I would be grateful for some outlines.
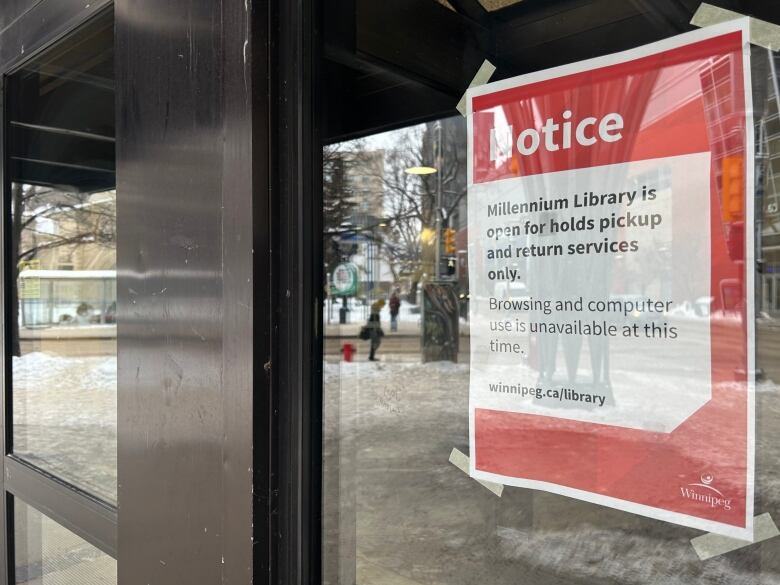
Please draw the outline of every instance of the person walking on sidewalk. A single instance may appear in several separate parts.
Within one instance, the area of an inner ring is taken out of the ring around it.
[[[364,329],[367,333],[367,339],[370,340],[370,348],[369,361],[376,361],[376,352],[381,344],[384,333],[381,327],[380,313],[385,304],[385,300],[381,299],[371,305],[371,309],[369,317]]]
[[[391,295],[389,301],[389,308],[391,320],[391,332],[398,332],[398,318],[401,302],[400,297],[398,294],[398,288]]]

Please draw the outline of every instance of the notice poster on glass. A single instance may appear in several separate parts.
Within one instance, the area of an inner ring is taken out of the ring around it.
[[[753,132],[747,18],[685,34],[629,51],[471,88],[467,94],[469,139],[468,210],[471,351],[470,420],[471,477],[547,491],[678,524],[752,541],[754,455]]]

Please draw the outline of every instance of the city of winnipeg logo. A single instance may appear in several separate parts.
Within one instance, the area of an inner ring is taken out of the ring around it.
[[[710,474],[701,474],[700,482],[691,483],[680,487],[681,496],[686,499],[692,500],[706,504],[713,508],[718,507],[727,510],[731,510],[731,498],[726,497],[720,490],[713,485],[714,477]]]

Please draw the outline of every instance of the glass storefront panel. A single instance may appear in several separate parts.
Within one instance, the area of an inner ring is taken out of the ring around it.
[[[109,13],[30,61],[7,78],[7,135],[10,214],[7,246],[11,251],[7,277],[10,287],[8,334],[11,370],[13,430],[12,450],[15,455],[112,503],[116,500],[116,208],[114,144],[113,17]]]
[[[454,96],[451,115],[429,114],[421,124],[400,101],[372,113],[360,109],[366,131],[353,129],[357,108],[330,108],[327,128],[337,129],[323,147],[323,249],[326,299],[323,308],[323,582],[330,584],[469,584],[487,579],[493,583],[590,584],[780,583],[780,538],[769,539],[709,557],[690,542],[707,532],[588,501],[589,496],[569,497],[544,490],[477,481],[469,476],[470,383],[482,364],[471,351],[480,326],[473,309],[479,294],[509,304],[558,295],[573,299],[601,281],[610,301],[626,306],[648,296],[669,299],[660,316],[629,310],[621,323],[640,331],[665,324],[689,338],[664,358],[623,355],[615,342],[605,350],[583,333],[568,338],[529,337],[532,384],[551,385],[589,377],[593,394],[609,395],[623,378],[633,386],[689,397],[700,382],[691,363],[677,364],[675,352],[696,351],[713,329],[724,333],[705,373],[725,371],[725,387],[746,378],[737,341],[745,326],[743,284],[739,279],[743,257],[728,244],[741,236],[737,211],[718,200],[711,213],[679,202],[694,166],[656,165],[652,170],[636,167],[619,180],[635,191],[652,184],[676,228],[669,237],[648,240],[648,254],[618,283],[612,275],[619,268],[594,261],[558,266],[553,276],[543,264],[520,258],[501,265],[524,276],[495,281],[488,292],[469,279],[469,247],[479,240],[469,229],[468,118],[454,113]],[[778,291],[774,265],[778,236],[774,186],[775,136],[760,129],[776,127],[777,86],[767,49],[752,49],[755,144],[755,272],[755,515],[770,514],[776,523],[779,511],[777,433]],[[689,80],[690,61],[663,69],[644,89],[640,83],[623,87],[626,107],[636,107],[644,124],[667,129],[681,123],[672,114],[696,95],[716,178],[712,189],[721,197],[733,169],[720,162],[740,151],[741,143],[721,122],[740,112],[729,80],[734,62],[711,59]],[[603,466],[578,478],[597,484],[598,475],[645,477],[648,484],[669,471],[648,455],[638,471],[630,453],[643,439],[621,443],[625,457],[575,427],[561,444],[567,413],[557,406],[555,421],[532,427],[550,439],[538,466],[564,486],[581,462],[576,459],[582,445],[594,445],[587,457]],[[705,236],[690,227],[697,221],[724,240],[719,259],[732,272],[706,281],[712,292],[703,293],[691,284],[698,274],[693,252]],[[726,450],[717,440],[698,460],[694,479],[678,478],[710,490],[733,468],[711,477],[704,466],[719,461]],[[497,117],[524,116],[542,126],[542,98],[520,112],[495,108]],[[497,161],[493,170],[519,175],[511,154]],[[493,81],[507,78],[514,55],[508,52]],[[532,455],[515,450],[505,456],[515,463]],[[342,88],[325,83],[331,104]],[[390,47],[399,35],[389,30],[382,39]],[[687,261],[692,268],[683,275],[670,276]],[[504,433],[529,431],[523,426],[500,429]],[[638,417],[646,422],[652,412],[638,408]],[[521,201],[519,193],[507,192],[507,202]],[[567,219],[551,212],[544,221]],[[568,62],[581,58],[576,51],[568,52]],[[728,418],[743,412],[734,405]]]
[[[21,585],[109,585],[117,583],[117,565],[116,560],[88,543],[75,534],[32,507],[17,499],[14,502],[14,537],[15,583]]]

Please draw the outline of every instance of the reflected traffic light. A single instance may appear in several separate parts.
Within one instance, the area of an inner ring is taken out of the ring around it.
[[[735,222],[742,221],[744,217],[744,190],[745,186],[744,167],[744,160],[742,156],[725,156],[722,161],[722,198],[721,202],[722,212],[722,218],[724,222]]]
[[[455,240],[456,234],[456,230],[452,228],[446,228],[444,231],[444,250],[446,254],[455,254],[456,250],[456,244]]]

